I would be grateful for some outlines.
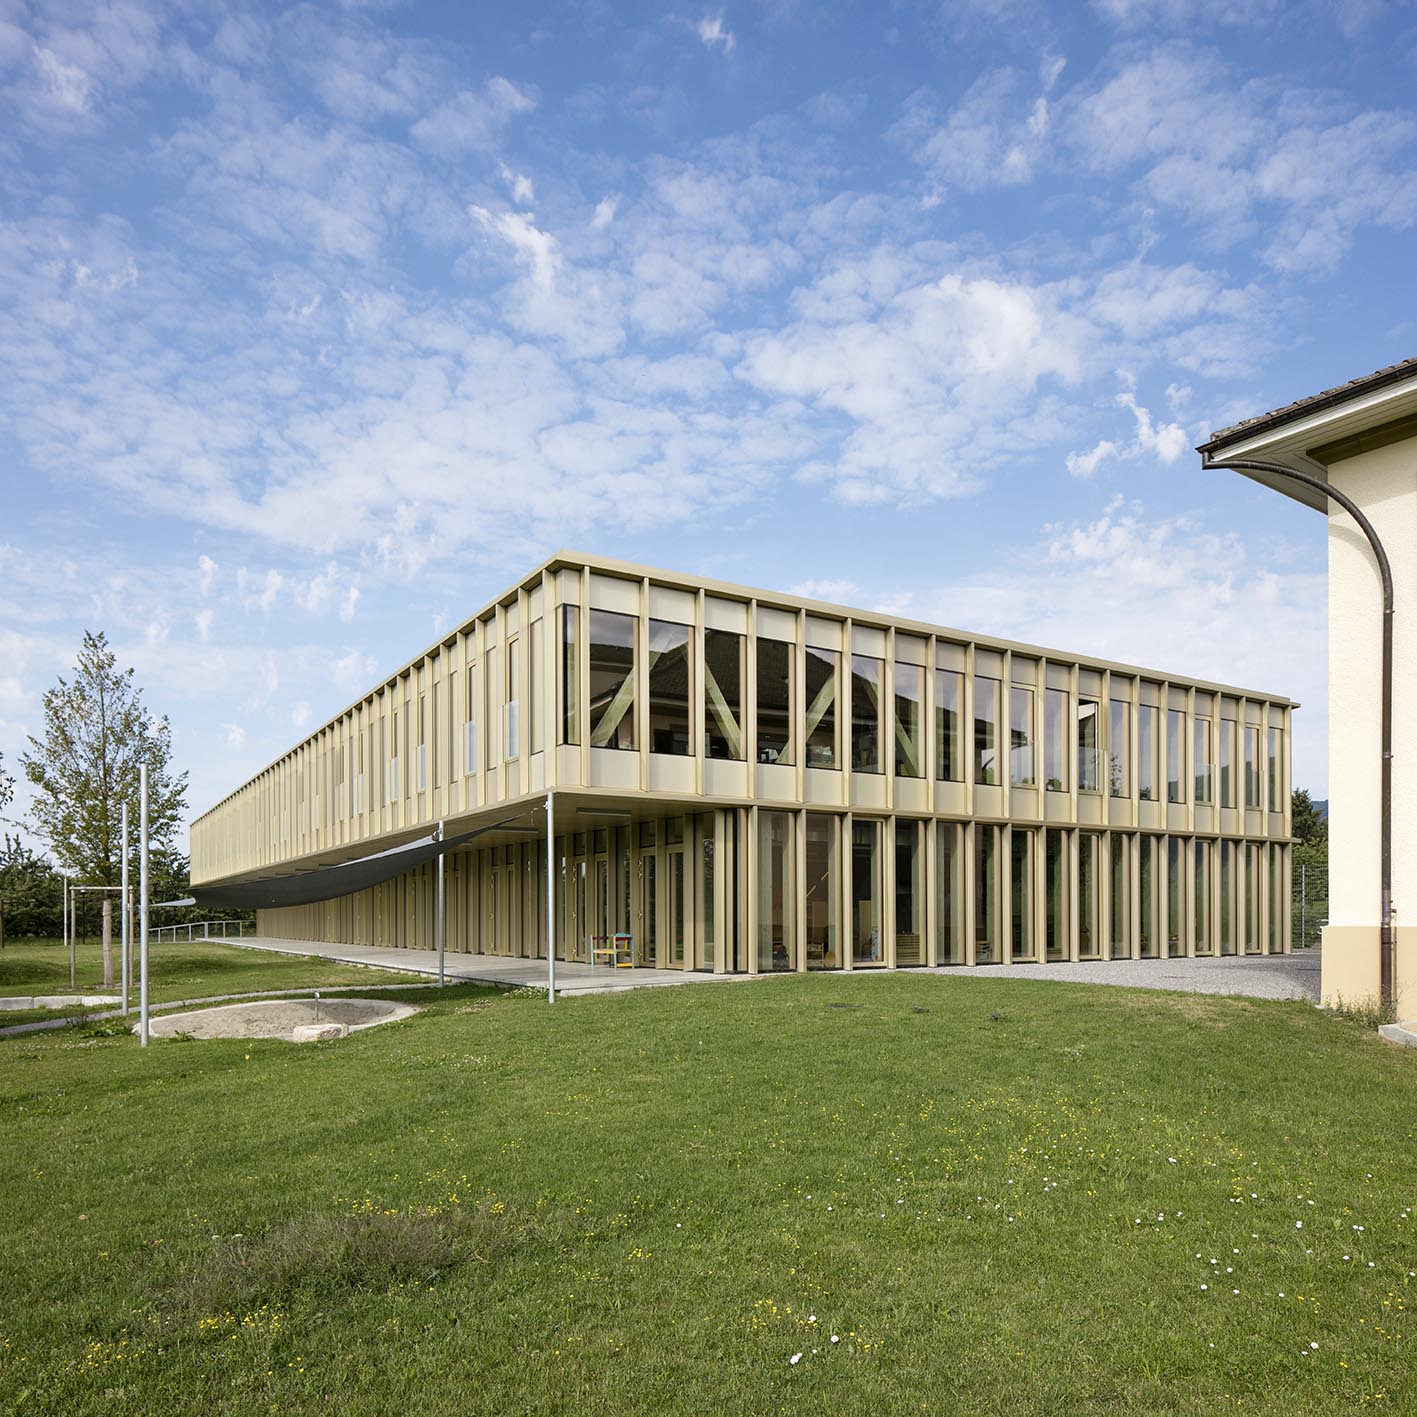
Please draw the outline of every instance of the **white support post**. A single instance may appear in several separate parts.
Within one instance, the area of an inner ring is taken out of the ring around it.
[[[548,984],[547,1003],[554,1003],[555,995],[555,874],[554,851],[554,792],[548,788],[546,802],[547,823],[546,828],[547,852],[546,875],[546,941]]]
[[[148,765],[142,764],[140,768],[139,883],[139,937],[140,959],[139,975],[140,1045],[145,1048],[149,1043],[149,962],[148,953],[149,931],[149,806]]]
[[[121,864],[121,931],[120,972],[121,1010],[125,1017],[129,1011],[130,943],[129,880],[129,806],[126,801],[122,803],[121,822],[122,859]]]
[[[63,937],[65,952],[69,955],[70,967],[70,985],[71,989],[75,987],[75,966],[70,934],[69,889],[67,876],[62,876],[61,881],[61,904]]]
[[[446,983],[445,972],[445,855],[441,850],[436,859],[435,930],[437,943],[439,986],[443,987]],[[444,825],[441,820],[438,825],[437,837],[441,846],[444,835]]]

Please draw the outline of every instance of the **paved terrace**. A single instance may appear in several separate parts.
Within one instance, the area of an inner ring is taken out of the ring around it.
[[[1313,948],[1285,956],[1234,956],[1215,958],[1072,962],[921,969],[913,973],[948,974],[961,978],[1063,981],[1275,999],[1319,1000],[1320,952]],[[746,982],[750,976],[642,968],[595,967],[557,960],[556,970],[557,994],[575,995],[697,983]],[[437,951],[343,945],[265,937],[249,937],[227,942],[245,947],[435,976],[438,972]],[[450,952],[446,956],[446,976],[450,981],[545,987],[546,961]]]

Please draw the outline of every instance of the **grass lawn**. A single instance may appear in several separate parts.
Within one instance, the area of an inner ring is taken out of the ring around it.
[[[28,1413],[992,1413],[1333,1413],[1417,1410],[1417,1375],[1404,1305],[1417,1291],[1417,1057],[1310,1007],[1047,983],[989,982],[902,974],[663,989],[559,1001],[450,988],[420,1016],[327,1045],[158,1041],[143,1055],[132,1040],[46,1035],[0,1041],[0,1274],[0,1411]]]
[[[270,990],[353,987],[404,977],[387,972],[316,959],[240,948],[215,942],[187,941],[149,943],[149,995],[151,1004],[213,995]],[[61,940],[10,940],[0,952],[0,996],[82,994],[93,997],[104,992],[100,943],[93,940],[77,949],[76,987],[70,988],[68,954]],[[62,1016],[59,1010],[0,1011],[0,1026]],[[137,1007],[138,971],[135,947],[129,1005]],[[113,948],[115,987],[112,991],[115,1007],[118,1002],[119,945],[116,939]]]

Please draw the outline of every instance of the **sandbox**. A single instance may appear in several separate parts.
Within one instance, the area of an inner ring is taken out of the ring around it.
[[[335,999],[263,1000],[152,1017],[149,1032],[154,1037],[171,1037],[180,1033],[195,1038],[266,1038],[297,1042],[322,1041],[408,1017],[420,1011],[411,1005],[380,1000],[340,998]]]

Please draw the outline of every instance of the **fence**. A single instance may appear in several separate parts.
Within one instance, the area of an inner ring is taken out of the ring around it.
[[[240,920],[219,920],[187,923],[154,927],[149,931],[152,942],[172,941],[185,938],[186,941],[228,938],[232,935],[239,938],[244,931],[244,922]],[[220,934],[212,933],[219,928]],[[229,933],[229,927],[236,928]],[[185,936],[179,933],[185,931]]]
[[[1292,873],[1292,944],[1294,949],[1320,945],[1322,926],[1327,923],[1329,914],[1328,893],[1328,878],[1326,866],[1295,862]]]

